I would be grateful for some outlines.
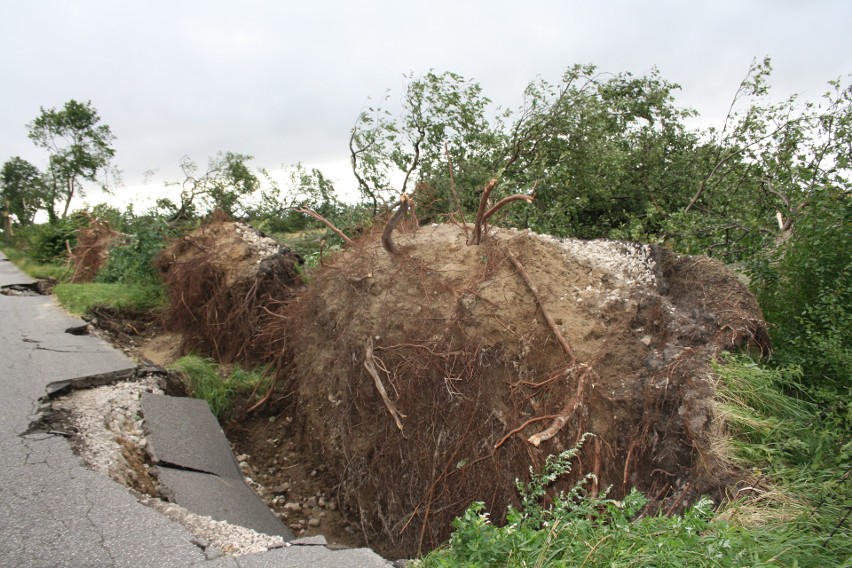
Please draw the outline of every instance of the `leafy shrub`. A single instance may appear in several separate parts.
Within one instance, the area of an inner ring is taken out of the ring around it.
[[[66,219],[58,220],[52,223],[25,226],[18,229],[16,247],[26,252],[30,258],[39,263],[49,263],[67,259],[67,249],[76,246],[76,233],[78,229],[86,225],[88,221],[87,216],[80,214],[74,214]]]
[[[805,212],[795,225],[793,235],[763,262],[752,265],[752,282],[765,315],[770,324],[776,359],[782,365],[797,364],[803,369],[802,383],[808,385],[831,385],[836,388],[848,385],[849,371],[852,367],[852,294],[852,249],[849,245],[849,235],[852,228],[852,203],[845,192],[828,191],[814,196]]]
[[[154,258],[164,248],[166,238],[173,232],[160,218],[149,216],[134,217],[130,213],[124,217],[121,230],[130,236],[123,240],[118,240],[110,250],[107,261],[96,276],[96,281],[106,283],[128,283],[159,284],[160,281],[153,263]]]

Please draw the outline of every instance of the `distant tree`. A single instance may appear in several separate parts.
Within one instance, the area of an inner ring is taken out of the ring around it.
[[[82,103],[72,99],[59,110],[41,108],[41,113],[29,126],[29,136],[35,144],[49,152],[47,211],[52,221],[56,219],[56,204],[60,201],[64,202],[62,217],[66,217],[72,199],[77,195],[83,195],[81,180],[97,182],[99,174],[108,172],[115,151],[112,145],[114,138],[108,125],[102,124],[99,115],[90,102]],[[101,183],[102,189],[108,190],[106,183]]]
[[[9,214],[14,215],[20,225],[28,225],[32,223],[37,212],[43,208],[47,192],[43,176],[36,166],[20,157],[14,157],[5,162],[0,173],[0,206],[8,209]]]
[[[158,201],[159,206],[169,211],[171,221],[191,218],[203,210],[209,211],[217,208],[232,216],[243,213],[242,198],[256,191],[260,186],[260,177],[248,167],[248,162],[254,158],[248,155],[230,152],[220,153],[208,159],[207,171],[199,175],[197,163],[185,156],[181,161],[180,166],[184,176],[183,181],[168,183],[167,186],[180,186],[180,204],[175,204],[166,198]]]

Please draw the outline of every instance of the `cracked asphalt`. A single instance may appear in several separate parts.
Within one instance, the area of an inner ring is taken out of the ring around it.
[[[248,568],[285,567],[386,567],[392,565],[368,549],[337,549],[325,546],[323,539],[307,539],[257,555],[225,556],[209,559],[189,532],[153,509],[142,505],[127,488],[85,467],[64,436],[41,433],[27,433],[49,383],[134,369],[134,363],[97,337],[65,333],[82,322],[63,313],[49,296],[0,296],[0,567],[172,567],[191,566]],[[0,253],[0,287],[33,282]]]

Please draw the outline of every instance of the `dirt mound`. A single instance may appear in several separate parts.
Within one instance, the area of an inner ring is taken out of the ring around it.
[[[92,219],[88,226],[77,231],[77,244],[70,256],[74,269],[71,279],[72,283],[92,282],[97,273],[106,262],[110,248],[116,239],[121,237],[120,233],[112,229],[107,222],[99,219]]]
[[[388,255],[375,237],[367,237],[330,261],[307,288],[264,330],[267,338],[288,338],[279,373],[305,444],[319,449],[339,489],[338,499],[345,513],[359,525],[369,545],[388,557],[404,557],[430,549],[448,538],[452,519],[474,500],[483,501],[498,523],[509,505],[517,504],[516,479],[528,479],[529,467],[540,468],[546,456],[573,447],[584,432],[591,432],[572,475],[555,488],[564,489],[589,472],[596,474],[590,492],[612,486],[610,495],[616,498],[635,486],[668,510],[676,510],[703,493],[713,493],[726,485],[727,468],[710,446],[713,391],[709,363],[718,352],[752,342],[765,347],[766,335],[759,308],[747,289],[722,264],[703,257],[683,257],[658,247],[601,241],[562,241],[525,232],[497,230],[481,246],[467,246],[465,231],[454,225],[429,226],[398,236],[399,256]]]
[[[296,254],[245,224],[215,217],[211,222],[171,243],[156,260],[156,265],[168,289],[169,305],[164,315],[164,329],[181,334],[181,351],[206,354],[226,363],[238,361],[255,362],[268,351],[257,344],[257,329],[269,310],[289,298],[294,290],[302,285],[295,266],[302,260]]]

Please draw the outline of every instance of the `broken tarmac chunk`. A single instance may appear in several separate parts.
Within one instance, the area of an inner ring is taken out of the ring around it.
[[[207,516],[267,534],[281,536],[289,540],[295,537],[247,485],[221,427],[205,401],[198,399],[174,397],[143,392],[141,403],[148,450],[161,486],[161,492],[172,501],[194,513]]]
[[[204,400],[143,393],[141,405],[145,423],[144,427],[148,442],[148,450],[154,464],[208,473],[231,479],[243,480],[243,475],[217,420]]]
[[[242,480],[226,478],[211,474],[168,467],[156,467],[153,472],[158,477],[163,495],[173,502],[196,514],[248,528],[260,533],[282,537],[286,540],[292,540],[295,536],[269,509]]]

